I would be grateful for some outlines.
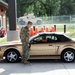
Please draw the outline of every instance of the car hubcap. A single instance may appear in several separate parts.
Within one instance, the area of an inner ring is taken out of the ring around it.
[[[11,62],[13,62],[17,60],[17,56],[16,52],[9,52],[7,55],[7,59]]]
[[[64,55],[64,59],[67,61],[72,61],[74,58],[74,53],[70,51],[67,51]]]

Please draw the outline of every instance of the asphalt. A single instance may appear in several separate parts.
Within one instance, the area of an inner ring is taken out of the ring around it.
[[[20,61],[16,63],[9,63],[4,60],[1,60],[0,63],[0,75],[75,75],[75,62],[71,63],[67,63],[63,62],[60,60],[29,60],[30,62],[31,63],[26,65],[22,63],[20,62],[22,61]]]

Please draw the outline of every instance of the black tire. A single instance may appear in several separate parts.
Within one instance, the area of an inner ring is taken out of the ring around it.
[[[11,50],[12,51],[8,51],[5,53],[5,57],[7,61],[13,63],[18,61],[19,57],[19,55],[17,51]]]
[[[43,24],[42,23],[42,21],[41,20],[37,20],[36,24],[39,25]]]
[[[75,57],[75,53],[73,49],[65,49],[62,53],[61,55],[61,59],[64,61],[69,63],[74,61]]]

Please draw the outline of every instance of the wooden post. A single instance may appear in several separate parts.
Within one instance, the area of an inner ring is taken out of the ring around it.
[[[7,41],[10,41],[19,40],[19,31],[16,30],[16,23],[17,25],[16,21],[17,19],[16,18],[17,14],[16,16],[17,12],[16,14],[17,11],[16,0],[7,0],[8,2],[8,6],[9,18],[9,31],[7,31]]]

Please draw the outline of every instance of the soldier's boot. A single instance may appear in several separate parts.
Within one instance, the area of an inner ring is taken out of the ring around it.
[[[30,62],[29,63],[26,59],[24,62],[24,64],[29,64]]]
[[[24,63],[24,55],[22,55],[22,58],[21,63]]]

